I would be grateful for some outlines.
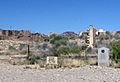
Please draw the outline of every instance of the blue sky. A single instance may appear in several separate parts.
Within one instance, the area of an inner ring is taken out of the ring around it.
[[[86,31],[89,26],[89,25],[93,25],[97,28],[101,28],[110,31],[115,31],[120,30],[120,0],[0,0],[0,28],[3,29],[15,29],[19,30],[23,29],[25,30],[29,30],[33,32],[38,32],[47,34],[50,32],[61,33],[67,31],[79,32],[80,31]]]

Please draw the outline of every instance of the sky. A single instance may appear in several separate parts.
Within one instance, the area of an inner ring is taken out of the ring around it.
[[[0,0],[0,29],[20,30],[29,30],[33,32],[36,32],[40,33],[49,34],[50,32],[54,32],[59,34],[63,32],[70,31],[78,33],[81,31],[86,31],[89,27],[89,25],[93,25],[95,28],[99,29],[103,29],[109,31],[116,31],[120,30],[120,0]]]

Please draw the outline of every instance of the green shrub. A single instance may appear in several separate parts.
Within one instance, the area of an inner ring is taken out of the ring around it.
[[[8,49],[11,51],[16,51],[17,49],[15,47],[11,46],[10,45]]]
[[[61,44],[66,45],[66,44],[68,40],[64,37],[60,36],[57,36],[50,40],[50,43],[55,44]]]
[[[25,48],[26,44],[20,44],[19,49],[19,50],[23,50],[21,49]]]
[[[82,50],[82,48],[78,46],[61,46],[56,49],[56,53],[59,55],[63,54],[66,55],[70,53],[78,53],[79,54]]]
[[[113,42],[112,45],[112,53],[111,51],[112,55],[111,53],[111,59],[117,62],[120,58],[120,41],[116,42]]]
[[[60,46],[59,48],[58,46],[57,53],[57,54],[61,55],[59,54],[66,54],[64,55],[69,54],[70,50],[68,46]]]
[[[24,55],[28,53],[27,50],[23,50],[19,52],[21,53],[19,54],[24,54]]]
[[[89,47],[87,48],[86,49],[86,53],[89,53],[93,50],[91,49],[93,48]]]
[[[39,56],[31,55],[31,57],[30,55],[28,59],[30,62],[30,64],[34,64],[38,62],[36,61],[41,58]]]
[[[82,50],[81,47],[77,46],[70,46],[69,49],[70,49],[70,53],[78,53]]]

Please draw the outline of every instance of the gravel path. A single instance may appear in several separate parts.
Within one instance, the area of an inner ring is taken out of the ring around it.
[[[79,68],[67,69],[69,68],[61,69],[57,69],[41,70],[25,69],[23,69],[23,66],[19,66],[5,65],[0,65],[0,82],[120,82],[120,69],[116,69],[108,67],[91,66],[87,66]]]

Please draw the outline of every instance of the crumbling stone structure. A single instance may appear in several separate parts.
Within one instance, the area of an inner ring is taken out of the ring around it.
[[[30,31],[22,30],[19,31],[15,30],[0,30],[0,40],[26,40],[26,39],[29,40],[28,38],[31,34],[31,32]],[[24,39],[22,39],[22,38],[23,38]]]
[[[88,47],[89,47],[93,48],[95,44],[95,38],[97,30],[91,25],[90,26],[88,32],[88,39],[89,43]]]
[[[37,41],[44,40],[44,36],[43,35],[38,33],[34,33],[34,34],[29,31],[25,30],[19,30],[21,31],[15,30],[0,30],[0,40],[16,40],[29,41]]]

